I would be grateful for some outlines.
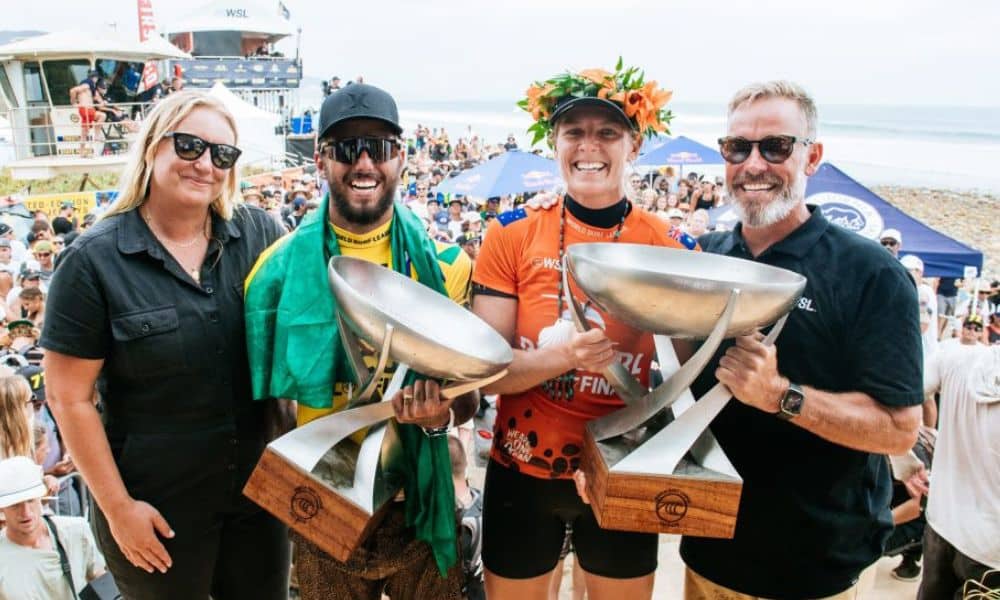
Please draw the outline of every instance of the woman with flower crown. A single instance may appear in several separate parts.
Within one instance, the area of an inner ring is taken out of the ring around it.
[[[669,236],[664,221],[630,203],[625,194],[627,164],[637,156],[643,134],[665,131],[671,114],[662,108],[671,96],[635,68],[623,68],[620,60],[613,72],[595,69],[563,74],[530,87],[519,105],[533,115],[534,144],[545,139],[552,148],[568,193],[550,210],[516,210],[502,214],[488,229],[474,272],[474,311],[507,338],[515,349],[508,375],[484,391],[501,394],[485,488],[483,556],[489,598],[526,600],[547,598],[548,583],[558,562],[566,530],[570,529],[578,562],[585,573],[589,599],[651,598],[657,559],[657,535],[603,530],[575,490],[573,476],[579,466],[585,423],[624,406],[600,372],[618,360],[646,386],[654,348],[651,335],[623,324],[597,308],[588,307],[585,316],[594,327],[581,335],[572,325],[562,289],[561,260],[569,245],[588,242],[635,243],[683,247]],[[582,302],[580,291],[569,290]]]

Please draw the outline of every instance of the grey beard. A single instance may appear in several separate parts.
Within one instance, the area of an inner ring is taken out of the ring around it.
[[[385,193],[372,209],[355,209],[338,190],[331,186],[330,195],[338,214],[345,220],[350,223],[361,226],[366,226],[375,223],[381,219],[393,204],[396,192],[396,186],[386,187]]]
[[[804,200],[806,179],[802,176],[793,187],[784,189],[776,198],[764,205],[755,204],[751,205],[743,204],[734,192],[733,196],[733,209],[739,220],[744,226],[754,228],[761,228],[770,226],[783,220]]]

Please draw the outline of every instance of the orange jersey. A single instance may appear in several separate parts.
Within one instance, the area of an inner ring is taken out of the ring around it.
[[[538,478],[568,478],[578,468],[585,422],[625,406],[609,383],[600,373],[576,370],[573,397],[554,399],[539,386],[518,394],[504,395],[499,399],[491,457],[508,467]],[[507,213],[490,225],[474,268],[473,283],[516,297],[518,301],[514,348],[529,351],[538,348],[540,331],[556,323],[559,304],[558,294],[561,271],[559,260],[559,237],[561,205],[548,210],[535,210],[515,216]],[[649,369],[654,349],[652,335],[621,323],[594,306],[589,306],[585,315],[591,325],[601,327],[617,346],[619,360],[643,385],[648,385]],[[669,224],[644,210],[633,208],[626,217],[618,241],[681,248],[681,244],[668,235]],[[613,241],[617,225],[606,229],[589,226],[565,211],[565,247],[579,243]],[[582,306],[587,299],[571,280],[572,294]],[[564,306],[562,318],[570,320],[569,308]]]

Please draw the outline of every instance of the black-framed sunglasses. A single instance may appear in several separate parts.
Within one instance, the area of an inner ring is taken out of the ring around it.
[[[891,239],[885,239],[880,242],[884,247],[894,247],[898,245],[898,241]]]
[[[360,158],[362,151],[367,152],[371,160],[376,164],[391,160],[399,151],[401,147],[399,139],[379,137],[358,137],[326,142],[320,149],[320,153],[328,158],[344,164],[352,165]]]
[[[176,155],[180,158],[187,161],[194,161],[200,158],[209,149],[212,164],[218,169],[229,169],[234,166],[242,152],[239,148],[228,144],[212,143],[192,134],[177,132],[166,132],[163,137],[173,139],[173,144]]]
[[[813,140],[807,139],[801,139],[794,136],[784,135],[765,136],[758,140],[750,140],[737,136],[723,137],[718,140],[721,156],[728,162],[732,164],[740,164],[744,162],[750,157],[754,145],[757,145],[761,155],[768,163],[779,164],[787,160],[793,152],[796,143],[800,143],[806,146],[813,144]]]
[[[975,330],[973,331],[981,332],[983,329],[982,325],[980,325],[976,323],[966,323],[964,326],[965,329]]]

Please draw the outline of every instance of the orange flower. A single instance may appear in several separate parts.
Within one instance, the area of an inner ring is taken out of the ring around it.
[[[662,108],[672,97],[672,91],[661,89],[657,89],[657,81],[650,81],[645,84],[642,90],[644,95],[650,101],[650,109],[659,112]]]
[[[580,72],[579,76],[592,82],[598,85],[605,85],[606,80],[612,78],[613,74],[602,69],[594,68],[592,69],[586,69]]]
[[[551,84],[546,84],[544,87],[536,85],[532,85],[527,89],[526,94],[528,102],[528,111],[532,113],[532,118],[537,121],[549,117],[549,109],[548,94],[556,88]]]

